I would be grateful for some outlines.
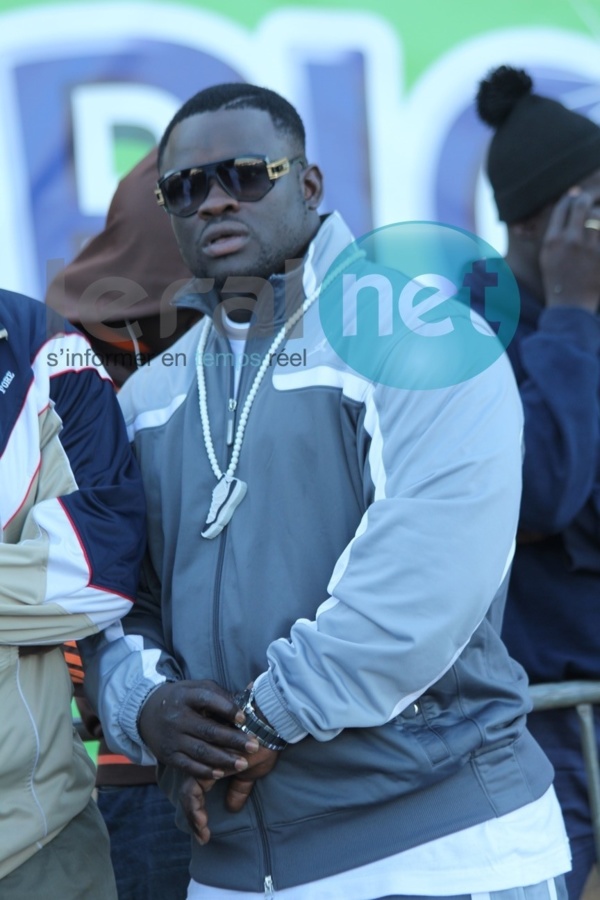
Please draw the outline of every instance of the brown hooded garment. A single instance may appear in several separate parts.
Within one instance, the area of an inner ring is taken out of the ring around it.
[[[47,291],[46,302],[86,334],[98,356],[117,386],[121,386],[137,367],[166,349],[198,319],[199,314],[189,309],[176,309],[169,304],[176,292],[191,279],[191,274],[181,259],[167,214],[155,203],[154,190],[157,178],[157,151],[153,149],[119,184],[110,205],[104,230],[90,241],[73,261],[56,275]],[[72,642],[63,648],[75,688],[77,702],[85,730],[83,734],[85,740],[100,739],[97,778],[97,785],[129,785],[154,783],[155,767],[133,765],[124,757],[111,753],[104,742],[98,718],[82,695],[83,674],[77,647]]]
[[[86,334],[98,356],[117,385],[121,386],[137,367],[166,349],[198,319],[198,313],[187,309],[177,309],[169,304],[174,295],[192,277],[179,254],[168,216],[156,203],[154,193],[157,177],[157,152],[155,148],[120,182],[110,205],[104,230],[90,241],[73,261],[57,274],[48,288],[46,302]]]

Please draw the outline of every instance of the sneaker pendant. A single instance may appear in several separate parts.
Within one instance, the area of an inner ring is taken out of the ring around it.
[[[211,504],[207,518],[205,528],[201,533],[203,538],[212,539],[218,536],[229,522],[235,510],[243,499],[247,491],[247,484],[241,480],[223,475],[217,483],[213,491]]]

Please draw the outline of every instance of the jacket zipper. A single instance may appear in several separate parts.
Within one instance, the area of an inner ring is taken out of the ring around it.
[[[257,787],[256,783],[250,797],[250,801],[253,805],[256,816],[258,827],[258,831],[261,843],[263,854],[264,871],[270,874],[266,874],[264,880],[264,894],[267,900],[274,897],[275,891],[272,875],[270,873],[272,869],[271,859],[269,847],[261,804],[257,792]]]
[[[230,688],[229,682],[226,676],[225,665],[220,640],[219,620],[220,616],[220,600],[223,565],[228,530],[226,526],[219,537],[219,546],[213,598],[213,640],[219,683],[225,688]],[[233,397],[235,385],[235,373],[232,365],[230,377],[230,396],[227,403],[227,426],[225,455],[226,453],[226,465],[222,468],[223,472],[229,464],[231,457],[233,438],[235,411],[237,403]],[[230,429],[232,435],[231,442],[229,438]]]
[[[214,593],[213,598],[213,641],[215,649],[215,654],[218,673],[218,680],[226,689],[228,686],[225,673],[225,668],[222,650],[220,642],[219,625],[220,595],[223,565],[227,532],[225,528],[219,537],[220,542]]]
[[[228,529],[225,528],[219,538],[220,542],[213,599],[213,638],[219,681],[225,688],[230,688],[226,674],[218,627],[219,619],[221,586],[224,556]],[[226,451],[228,464],[230,460],[233,441],[235,422],[235,414],[238,403],[234,396],[235,390],[235,374],[232,366],[230,382],[230,397],[227,404]],[[264,869],[269,874],[271,870],[271,860],[262,809],[256,793],[256,786],[250,798],[255,811],[263,853]],[[272,875],[266,874],[264,880],[264,895],[267,900],[271,900],[275,893]],[[238,392],[242,386],[241,377]]]
[[[232,396],[228,401],[227,431],[226,442],[228,448],[232,446],[234,441],[235,412],[237,407],[237,400]]]
[[[226,677],[224,660],[219,637],[219,621],[220,597],[223,563],[228,530],[226,526],[219,538],[220,543],[218,556],[213,601],[213,639],[219,680],[223,687],[235,690],[240,689],[239,685],[231,687],[230,682]],[[226,466],[222,470],[226,469],[230,462],[235,434],[235,423],[236,411],[239,405],[239,399],[242,394],[245,378],[245,369],[242,368],[238,385],[237,398],[235,396],[235,367],[231,365],[229,392],[226,410]]]

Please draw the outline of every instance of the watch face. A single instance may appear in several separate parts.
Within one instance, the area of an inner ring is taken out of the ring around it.
[[[234,696],[234,700],[238,707],[244,711],[247,705],[249,704],[251,695],[251,690],[247,688],[238,692]]]
[[[237,705],[244,713],[246,717],[246,722],[242,725],[237,726],[241,730],[257,739],[261,745],[273,750],[280,750],[287,746],[287,742],[267,723],[261,720],[257,715],[252,705],[253,697],[253,689],[247,688],[234,694],[234,699]]]

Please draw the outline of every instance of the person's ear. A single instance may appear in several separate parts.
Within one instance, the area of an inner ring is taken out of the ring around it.
[[[318,166],[314,164],[309,164],[302,173],[302,182],[304,201],[307,207],[312,210],[316,210],[320,204],[323,196],[323,176]]]
[[[530,218],[512,224],[509,229],[513,234],[523,240],[531,240],[537,237],[538,233],[538,228],[537,217],[530,217]]]
[[[514,236],[523,241],[537,241],[541,239],[545,233],[554,204],[549,204],[534,214],[524,219],[509,226],[509,230]]]

